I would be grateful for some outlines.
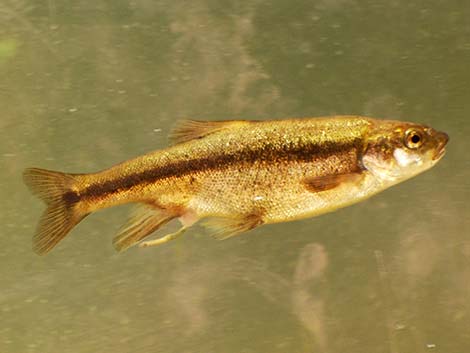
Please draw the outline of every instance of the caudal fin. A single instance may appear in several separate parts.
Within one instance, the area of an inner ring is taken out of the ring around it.
[[[76,182],[76,176],[69,174],[36,168],[29,168],[24,171],[23,176],[24,181],[34,195],[36,195],[46,203],[47,207],[40,220],[35,234],[33,238],[33,248],[36,253],[43,255],[47,253],[65,237],[70,230],[86,216],[79,213],[76,206],[80,199],[78,194],[73,191],[72,187]]]

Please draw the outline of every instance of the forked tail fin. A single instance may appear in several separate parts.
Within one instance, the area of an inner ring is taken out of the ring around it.
[[[36,232],[33,238],[33,250],[40,255],[44,255],[48,252],[64,238],[70,230],[86,216],[86,214],[81,214],[76,207],[80,199],[79,195],[71,188],[76,182],[77,175],[73,175],[64,173],[35,168],[29,168],[24,171],[23,176],[24,181],[33,194],[37,196],[46,203],[47,207],[38,224]]]

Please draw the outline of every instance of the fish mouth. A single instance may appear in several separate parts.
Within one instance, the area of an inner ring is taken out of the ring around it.
[[[445,152],[445,147],[448,141],[449,141],[449,137],[446,133],[442,132],[437,132],[435,138],[437,142],[437,145],[435,153],[432,159],[437,160],[441,159],[444,155],[446,151]]]

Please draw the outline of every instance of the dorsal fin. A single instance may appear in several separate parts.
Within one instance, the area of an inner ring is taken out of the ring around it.
[[[249,121],[238,121],[234,120],[220,121],[209,121],[187,120],[179,121],[171,133],[169,137],[172,144],[176,144],[186,142],[195,139],[199,139],[204,137],[215,132],[219,131],[223,129],[229,128],[246,124]]]

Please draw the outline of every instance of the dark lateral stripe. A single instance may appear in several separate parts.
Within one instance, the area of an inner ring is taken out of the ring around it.
[[[358,138],[352,141],[344,143],[338,143],[328,142],[320,145],[314,144],[307,144],[303,146],[289,145],[283,146],[279,149],[274,145],[266,145],[261,148],[255,149],[246,149],[231,153],[224,154],[224,153],[212,156],[178,161],[133,174],[117,179],[107,181],[91,185],[80,192],[80,197],[94,197],[118,192],[122,190],[126,190],[137,185],[150,184],[166,178],[175,177],[179,177],[197,172],[210,170],[223,169],[238,163],[251,163],[261,160],[269,162],[290,162],[297,161],[302,162],[311,161],[316,157],[326,157],[333,154],[348,151],[354,148],[358,151],[361,151],[362,140]]]
[[[80,196],[74,191],[68,191],[63,194],[62,198],[66,205],[72,205],[76,203],[80,200]]]

